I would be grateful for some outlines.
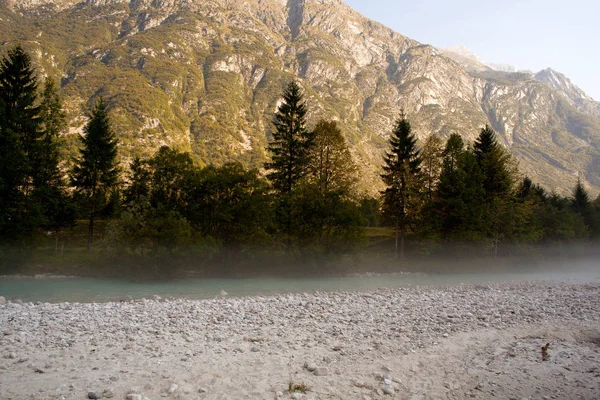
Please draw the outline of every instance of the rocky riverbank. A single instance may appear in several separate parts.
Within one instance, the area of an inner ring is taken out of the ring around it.
[[[322,293],[194,301],[184,300],[146,300],[119,303],[59,304],[6,303],[0,306],[0,399],[65,399],[108,398],[137,400],[165,398],[180,399],[387,399],[470,398],[593,399],[600,398],[600,285],[574,285],[543,283],[514,283],[510,284],[465,285],[442,288],[408,288],[360,293]],[[549,342],[546,354],[540,349]]]

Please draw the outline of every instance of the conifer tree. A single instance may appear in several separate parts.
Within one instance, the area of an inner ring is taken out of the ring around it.
[[[285,195],[290,194],[301,178],[305,175],[309,160],[309,151],[314,141],[314,135],[306,127],[306,116],[307,110],[300,86],[293,80],[286,89],[283,95],[283,102],[279,107],[274,117],[273,122],[275,129],[273,133],[273,139],[268,148],[271,155],[271,162],[265,163],[265,168],[270,171],[267,177],[279,193]]]
[[[37,82],[30,56],[19,46],[9,50],[7,54],[0,62],[0,206],[0,230],[9,238],[15,238],[27,233],[31,233],[35,227],[37,216],[33,215],[30,203],[30,196],[36,171],[34,167],[38,156],[38,141],[40,134],[40,127],[39,108],[37,104]]]
[[[416,138],[411,132],[411,125],[402,111],[389,141],[391,149],[385,155],[384,159],[385,163],[382,178],[387,187],[383,192],[383,208],[384,216],[392,223],[396,230],[395,258],[398,258],[398,250],[400,250],[400,258],[404,259],[404,239],[405,235],[415,220],[421,192],[421,184],[420,180],[421,162],[420,153],[416,146]]]
[[[488,199],[505,196],[509,194],[514,183],[511,174],[509,162],[511,156],[497,143],[496,134],[490,126],[486,125],[481,131],[474,145],[474,153],[485,176],[485,187]]]
[[[273,139],[268,148],[271,155],[271,161],[264,164],[268,172],[267,177],[278,194],[277,219],[284,232],[288,252],[292,251],[292,239],[294,198],[293,193],[301,181],[306,175],[310,158],[309,152],[314,142],[314,134],[306,128],[306,116],[307,110],[300,87],[296,82],[292,81],[287,87],[283,95],[283,100],[274,117],[273,122],[275,129],[273,133]]]
[[[583,215],[589,210],[591,203],[589,195],[587,191],[584,187],[580,179],[578,179],[577,183],[573,189],[572,193],[571,204],[574,211],[579,213]]]
[[[484,176],[484,181],[486,213],[486,218],[488,230],[488,237],[494,241],[494,253],[497,254],[500,240],[511,237],[515,227],[515,197],[514,188],[515,182],[513,161],[511,156],[497,141],[495,131],[487,124],[481,131],[474,145],[474,153],[480,168]]]
[[[107,194],[117,186],[119,174],[117,163],[117,140],[111,128],[104,100],[100,99],[95,106],[90,120],[84,129],[84,134],[81,138],[83,147],[80,151],[80,156],[75,165],[72,172],[72,182],[77,192],[83,194],[87,201],[89,216],[88,251],[91,251],[94,223],[94,219],[98,210],[106,203]]]

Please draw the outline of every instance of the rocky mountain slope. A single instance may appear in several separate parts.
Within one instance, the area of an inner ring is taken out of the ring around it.
[[[469,140],[475,139],[480,127],[489,122],[499,133],[501,140],[519,160],[522,171],[549,188],[565,193],[573,186],[579,173],[594,192],[600,188],[600,122],[597,103],[590,99],[576,100],[577,92],[542,73],[537,75],[468,69],[431,46],[418,43],[358,14],[339,0],[16,0],[0,0],[0,35],[4,49],[19,43],[34,53],[44,73],[60,78],[71,121],[71,133],[80,132],[85,120],[81,116],[101,94],[111,104],[114,123],[122,141],[121,154],[125,160],[133,154],[150,154],[163,143],[194,152],[202,163],[218,163],[234,159],[259,167],[265,159],[272,116],[283,88],[290,79],[297,78],[306,91],[311,124],[321,117],[338,120],[363,171],[364,187],[373,192],[381,187],[379,170],[390,129],[401,108],[405,109],[420,140],[436,132],[444,136],[456,131]]]

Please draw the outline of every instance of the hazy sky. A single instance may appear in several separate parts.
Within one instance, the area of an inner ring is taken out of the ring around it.
[[[479,55],[485,62],[504,63],[514,65],[519,68],[535,71],[550,67],[567,75],[573,82],[596,100],[600,100],[600,0],[594,0],[476,0],[346,0],[347,4],[364,15],[382,23],[402,34],[418,41],[438,47],[447,47],[455,45],[463,45]]]

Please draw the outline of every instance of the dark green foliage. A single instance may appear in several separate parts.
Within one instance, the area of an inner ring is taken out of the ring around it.
[[[43,217],[41,228],[56,230],[61,227],[69,226],[75,224],[75,206],[68,195],[67,184],[64,174],[60,167],[60,133],[64,131],[66,127],[65,115],[62,109],[62,105],[54,81],[50,78],[46,80],[40,107],[40,117],[42,122],[40,139],[38,145],[37,170],[33,193],[34,203],[39,207]]]
[[[443,239],[451,241],[477,241],[483,239],[483,217],[484,211],[482,200],[485,196],[484,176],[473,152],[452,146],[459,143],[455,138],[455,143],[447,143],[445,154],[444,163],[432,210],[434,214],[434,220],[439,221],[439,231]]]
[[[186,210],[190,202],[190,190],[189,186],[195,170],[194,164],[190,154],[176,151],[166,146],[162,146],[153,158],[148,161],[149,167],[152,172],[152,189],[150,197],[153,206],[157,207],[161,206],[169,210],[176,210],[181,213]]]
[[[314,140],[314,135],[306,127],[306,105],[304,104],[300,86],[293,80],[288,86],[283,95],[283,102],[279,107],[273,120],[274,128],[273,139],[268,148],[271,155],[271,161],[265,164],[265,169],[272,171],[267,174],[267,178],[272,182],[274,188],[282,195],[289,195],[298,183],[306,173],[309,160],[309,152]]]
[[[591,207],[591,203],[589,195],[582,183],[579,179],[575,187],[574,186],[571,202],[573,210],[579,214],[584,215],[589,212]]]
[[[358,202],[355,198],[354,190],[357,180],[357,170],[345,140],[336,122],[320,120],[313,130],[314,142],[310,149],[306,179],[292,192],[290,203],[292,221],[291,230],[295,245],[303,258],[329,259],[334,255],[346,254],[354,250],[362,238],[361,215]]]
[[[292,209],[293,219],[293,233],[294,243],[303,261],[316,260],[326,260],[336,255],[350,254],[362,240],[362,220],[358,203],[348,196],[344,191],[336,190],[322,192],[317,184],[305,184],[293,193]]]
[[[65,128],[65,118],[54,82],[48,79],[43,92],[39,97],[36,76],[29,56],[20,46],[8,51],[7,55],[0,63],[0,144],[2,151],[0,159],[0,230],[4,239],[21,239],[25,237],[31,238],[36,230],[53,230],[72,224],[74,220],[74,211],[67,195],[66,184],[59,166],[60,158],[59,135]]]
[[[369,197],[365,197],[360,200],[360,205],[359,207],[362,218],[362,222],[364,226],[369,227],[376,227],[380,226],[380,203],[378,199]]]
[[[496,134],[488,124],[481,131],[474,145],[474,153],[485,177],[485,181],[484,185],[486,190],[487,199],[491,201],[494,197],[504,197],[510,194],[513,183],[509,163],[510,155],[497,143]]]
[[[0,230],[5,239],[14,239],[26,235],[31,235],[40,217],[38,210],[31,207],[31,193],[36,172],[34,166],[37,162],[38,140],[40,136],[40,111],[37,105],[37,83],[30,57],[20,46],[9,50],[6,56],[0,62],[0,144],[1,148],[0,161],[0,193],[1,203]]]
[[[195,253],[200,261],[212,257],[217,249],[230,261],[252,247],[268,246],[271,239],[270,235],[272,214],[268,183],[258,175],[258,171],[245,169],[240,163],[227,163],[221,167],[209,166],[201,169],[194,164],[189,153],[182,153],[164,146],[149,160],[135,159],[132,164],[129,185],[124,189],[125,211],[121,218],[123,226],[132,226],[132,215],[143,215],[144,224],[149,230],[141,233],[137,241],[151,243],[152,251],[142,252],[140,246],[136,244],[136,253],[145,257],[155,257],[162,249],[170,253],[177,249],[177,254],[189,256]],[[171,231],[177,240],[171,243],[161,236],[163,231],[178,228],[181,234]],[[200,245],[200,256],[190,249],[186,250],[182,246],[186,243],[197,250]],[[188,243],[182,240],[192,237]],[[191,229],[191,236],[186,232]],[[133,253],[133,247],[128,250]]]
[[[190,221],[205,236],[214,238],[229,251],[240,247],[267,245],[269,241],[269,231],[271,227],[271,201],[267,182],[260,177],[257,170],[247,170],[239,163],[228,163],[220,167],[209,166],[198,172],[195,177],[193,190],[191,196],[194,200],[187,214]]]
[[[310,181],[315,184],[319,191],[326,193],[332,191],[341,191],[347,193],[351,192],[358,181],[358,171],[341,131],[335,121],[331,121],[319,120],[313,130],[314,142],[310,149],[307,174]]]
[[[117,190],[119,179],[119,169],[117,163],[117,140],[111,128],[105,103],[101,97],[97,103],[94,109],[90,120],[84,129],[84,134],[81,138],[82,146],[79,159],[77,159],[71,175],[72,183],[78,193],[86,199],[89,221],[88,250],[91,250],[94,218],[97,212],[105,206],[112,191]]]
[[[385,163],[382,178],[386,186],[383,195],[383,215],[396,229],[401,241],[400,255],[403,259],[403,250],[404,236],[411,228],[416,220],[422,191],[420,175],[421,167],[421,159],[416,144],[417,140],[411,132],[411,127],[403,111],[402,112],[389,141],[391,149],[385,155],[384,159]],[[396,248],[398,248],[398,240],[396,240]]]

